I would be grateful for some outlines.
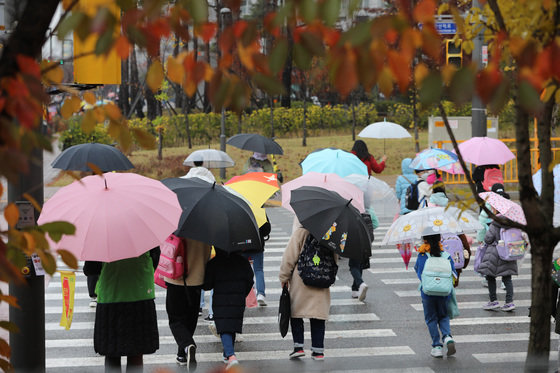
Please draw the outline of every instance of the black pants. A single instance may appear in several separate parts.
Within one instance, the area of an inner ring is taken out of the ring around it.
[[[167,287],[166,302],[166,309],[169,320],[169,326],[178,346],[178,356],[185,357],[185,348],[191,344],[196,345],[193,338],[194,333],[197,325],[201,291],[201,287],[186,286],[188,287],[166,283]]]
[[[143,355],[138,355],[136,356],[128,356],[127,361],[126,372],[143,372]],[[114,357],[106,356],[105,359],[105,371],[113,373],[116,372],[121,372],[121,357],[119,356]]]
[[[95,292],[96,285],[99,278],[99,275],[88,275],[87,278],[87,284],[89,296],[91,298],[96,298],[97,296]]]

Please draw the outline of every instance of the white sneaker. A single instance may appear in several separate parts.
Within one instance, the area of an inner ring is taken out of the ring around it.
[[[359,296],[359,292],[357,291],[352,291],[351,297],[354,298],[358,298]]]
[[[443,358],[443,348],[440,346],[436,346],[431,349],[431,356],[437,358]]]
[[[258,301],[259,306],[267,306],[266,299],[265,301],[265,296],[262,294],[258,294],[257,299],[257,303]]]
[[[208,326],[208,327],[211,332],[215,337],[220,338],[220,336],[218,335],[216,327],[214,322],[211,322]]]
[[[238,333],[236,333],[235,338],[235,342],[243,342],[244,340],[244,336],[243,338],[242,334]]]
[[[91,298],[91,300],[89,304],[89,307],[94,308],[97,306],[97,298]]]
[[[455,343],[451,336],[446,336],[443,341],[443,343],[447,348],[447,356],[450,356],[455,354],[456,352]]]
[[[366,297],[366,295],[368,288],[367,284],[364,282],[362,282],[359,287],[358,292],[358,300],[363,302]]]

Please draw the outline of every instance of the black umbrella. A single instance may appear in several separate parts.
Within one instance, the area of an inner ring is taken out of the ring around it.
[[[52,167],[64,170],[85,171],[93,172],[88,165],[88,163],[95,164],[102,172],[128,170],[135,167],[124,154],[113,146],[96,143],[87,143],[72,146],[66,149],[55,158],[51,164]]]
[[[228,139],[227,143],[235,147],[246,150],[250,150],[256,152],[266,154],[283,154],[283,150],[280,145],[271,139],[258,134],[237,134]]]
[[[167,178],[161,182],[176,193],[183,212],[180,219],[176,235],[204,242],[222,249],[227,252],[242,251],[262,251],[258,227],[253,214],[248,204],[222,186],[207,182],[197,177],[193,178]]]
[[[363,251],[371,246],[372,239],[367,226],[359,211],[351,204],[351,200],[347,200],[335,192],[318,187],[305,186],[292,190],[290,204],[294,210],[299,221],[313,236],[319,240],[320,245],[330,248],[341,256],[361,260]]]

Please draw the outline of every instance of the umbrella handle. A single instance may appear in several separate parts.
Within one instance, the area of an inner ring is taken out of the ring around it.
[[[346,206],[350,206],[348,205],[352,202],[353,198],[352,198],[349,200],[348,201],[346,204]]]

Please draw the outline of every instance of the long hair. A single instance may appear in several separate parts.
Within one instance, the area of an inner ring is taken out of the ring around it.
[[[355,151],[358,158],[362,160],[367,159],[370,155],[367,146],[363,140],[356,140],[352,148],[352,151]]]
[[[424,236],[423,239],[429,244],[430,248],[430,255],[436,257],[440,257],[441,255],[441,246],[440,248],[441,235],[439,234],[434,234],[432,235]]]

